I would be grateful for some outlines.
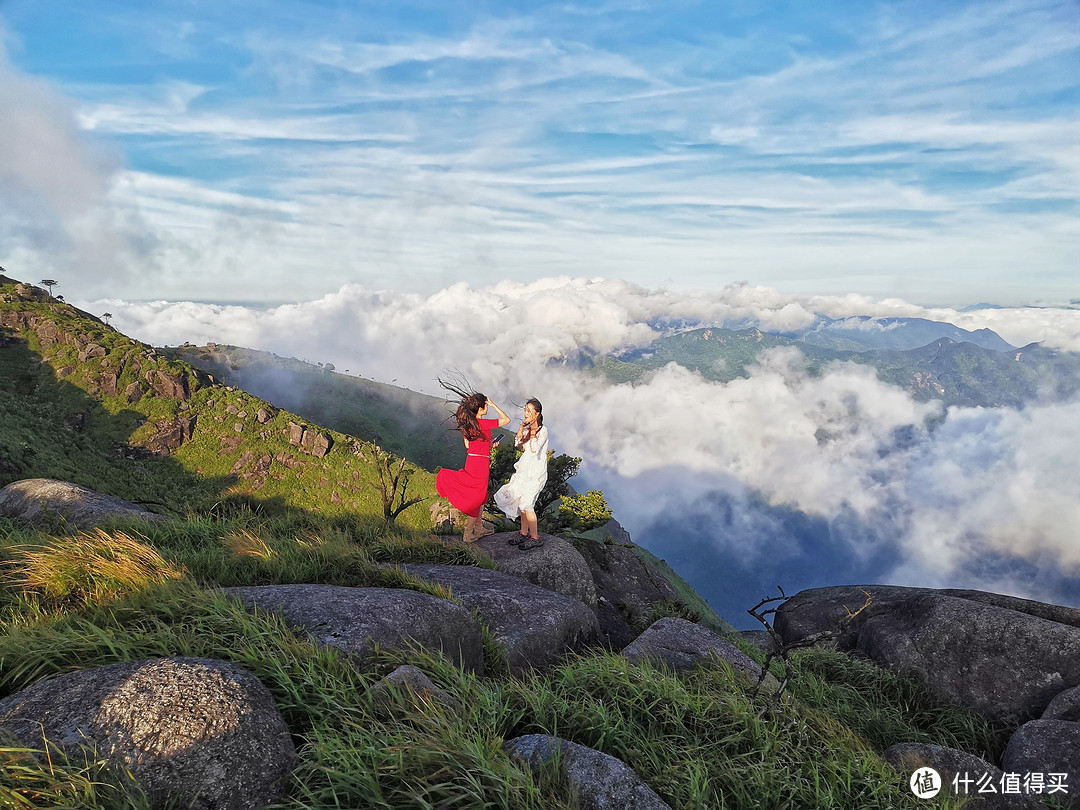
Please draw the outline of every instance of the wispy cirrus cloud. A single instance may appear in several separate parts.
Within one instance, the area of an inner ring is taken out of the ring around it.
[[[934,302],[1068,300],[1077,244],[1080,115],[1075,104],[1076,11],[1067,1],[873,6],[837,18],[824,9],[745,9],[715,18],[696,5],[615,4],[608,15],[592,15],[600,6],[534,5],[485,13],[368,6],[319,14],[294,3],[249,2],[195,12],[158,8],[135,19],[107,1],[99,10],[90,68],[77,73],[43,59],[84,131],[124,152],[133,178],[105,200],[142,213],[157,250],[131,295],[170,294],[178,255],[197,256],[202,267],[230,267],[230,285],[270,300],[336,289],[349,280],[433,290],[460,276],[482,283],[499,278],[598,273],[652,282],[714,287],[741,278],[800,292],[857,290]],[[185,181],[189,204],[175,204],[175,187],[146,181],[151,175]],[[212,201],[214,192],[243,196],[226,220]],[[75,9],[54,37],[79,32],[89,17]],[[34,16],[26,5],[19,18],[32,46]],[[199,297],[239,298],[240,289],[207,289]],[[297,276],[317,243],[323,247],[314,269]],[[271,217],[257,199],[288,204]],[[1024,267],[1027,286],[1013,281]]]

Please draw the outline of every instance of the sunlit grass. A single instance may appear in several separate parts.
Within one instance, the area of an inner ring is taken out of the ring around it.
[[[62,808],[109,808],[113,810],[149,810],[150,804],[144,792],[130,776],[109,767],[105,761],[87,751],[65,758],[54,752],[43,752],[14,746],[0,747],[0,806],[6,810],[34,809],[51,810]]]
[[[39,547],[17,546],[9,548],[10,559],[4,567],[3,576],[7,583],[23,591],[56,601],[88,602],[111,598],[185,576],[183,568],[166,560],[155,548],[124,532],[108,532],[99,529],[53,540]]]

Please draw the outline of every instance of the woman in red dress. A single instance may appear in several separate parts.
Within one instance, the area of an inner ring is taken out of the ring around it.
[[[440,469],[436,477],[436,488],[439,495],[448,499],[452,505],[468,517],[463,538],[466,542],[473,542],[481,536],[481,511],[487,498],[490,467],[491,431],[510,423],[510,417],[484,395],[479,393],[467,393],[444,383],[445,387],[461,397],[456,413],[457,428],[462,433],[467,453],[464,468],[459,470]],[[498,419],[485,417],[490,406],[500,415]]]

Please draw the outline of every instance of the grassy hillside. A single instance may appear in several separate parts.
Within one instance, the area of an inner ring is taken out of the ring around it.
[[[306,509],[337,517],[379,518],[383,510],[374,450],[350,435],[324,428],[240,390],[127,337],[87,314],[42,295],[40,300],[11,280],[0,276],[0,326],[3,330],[0,371],[0,485],[22,478],[49,477],[70,480],[175,516],[206,509],[218,502],[247,502],[263,510]],[[410,493],[434,500],[434,474],[411,464]],[[408,508],[398,519],[402,525],[420,530],[431,527],[427,502]],[[311,446],[298,442],[306,430]]]
[[[257,350],[219,344],[210,344],[201,347],[184,346],[160,350],[167,355],[185,362],[258,397],[263,398],[319,424],[358,437],[376,442],[388,450],[430,470],[440,467],[458,467],[461,462],[461,443],[459,435],[447,429],[452,411],[442,398],[431,397],[400,387],[339,373],[327,368]]]
[[[281,810],[355,808],[513,808],[549,810],[576,806],[559,780],[534,776],[511,762],[501,750],[502,741],[527,733],[551,733],[603,751],[628,763],[672,808],[876,808],[957,807],[948,797],[919,803],[906,788],[907,775],[895,774],[879,757],[884,748],[896,741],[932,741],[993,758],[1000,754],[1005,732],[970,713],[936,704],[916,685],[841,654],[814,650],[797,656],[794,694],[759,718],[750,685],[722,666],[676,675],[602,651],[572,656],[550,670],[510,678],[490,637],[485,645],[485,677],[468,675],[442,658],[422,652],[383,654],[364,667],[295,635],[274,617],[251,615],[211,590],[212,586],[297,582],[435,589],[378,564],[425,556],[450,563],[468,561],[465,547],[420,547],[404,533],[350,529],[311,513],[278,519],[246,513],[232,516],[213,515],[151,526],[120,526],[61,540],[0,523],[0,618],[0,699],[50,674],[168,654],[229,660],[251,671],[269,688],[297,743],[298,760],[287,784]],[[93,759],[41,762],[0,746],[0,806],[100,810],[148,807],[137,788]],[[378,703],[366,699],[367,690],[395,666],[406,661],[418,666],[461,703],[457,711],[403,692]]]

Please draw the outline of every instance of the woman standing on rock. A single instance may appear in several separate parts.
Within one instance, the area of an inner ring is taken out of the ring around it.
[[[548,430],[543,426],[542,406],[539,400],[532,398],[525,403],[523,421],[517,432],[515,443],[524,452],[515,465],[515,470],[509,482],[495,493],[494,499],[499,509],[512,519],[520,515],[521,527],[519,533],[507,541],[512,545],[519,545],[526,550],[540,546],[544,543],[539,537],[535,504],[547,481],[547,458]]]
[[[487,497],[490,468],[491,431],[510,423],[510,417],[484,395],[476,392],[468,392],[440,379],[440,385],[460,398],[455,415],[458,430],[462,433],[467,453],[464,468],[459,470],[440,469],[436,477],[436,488],[439,495],[448,499],[452,505],[468,517],[463,537],[465,542],[472,543],[485,534],[491,533],[482,529],[480,515]],[[500,415],[498,419],[484,418],[490,406]]]

